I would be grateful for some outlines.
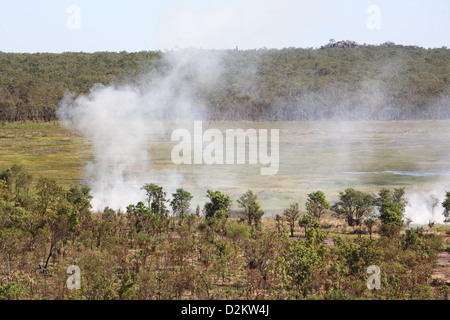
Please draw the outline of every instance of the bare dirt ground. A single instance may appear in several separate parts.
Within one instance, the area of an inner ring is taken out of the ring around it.
[[[432,278],[443,282],[448,286],[450,286],[450,253],[443,251],[444,252],[440,252],[437,256],[438,262],[437,268],[434,271]]]
[[[332,238],[330,237],[329,237],[324,240],[324,244],[327,246],[334,246],[334,242]]]

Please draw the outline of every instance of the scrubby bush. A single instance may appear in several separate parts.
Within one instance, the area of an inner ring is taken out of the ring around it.
[[[18,202],[13,190],[0,181],[0,190],[3,194],[0,212],[0,299],[325,299],[447,299],[448,294],[443,283],[431,277],[436,264],[437,253],[445,249],[441,229],[437,228],[425,233],[419,228],[399,233],[401,207],[386,200],[381,207],[383,225],[395,228],[390,235],[372,239],[368,236],[355,237],[352,233],[333,237],[331,241],[324,241],[333,230],[324,231],[316,217],[306,214],[299,219],[299,206],[295,203],[274,219],[262,219],[257,226],[248,224],[246,215],[241,223],[238,218],[229,218],[231,199],[219,191],[209,192],[210,202],[204,207],[208,217],[200,217],[196,214],[184,214],[183,222],[169,227],[170,219],[154,205],[154,211],[142,202],[128,206],[126,213],[117,212],[107,207],[101,212],[86,210],[90,205],[88,189],[71,186],[67,192],[55,181],[43,179],[37,183],[28,196],[24,192]],[[67,278],[66,269],[68,265],[78,265],[81,271],[81,289],[71,291],[63,285]],[[372,264],[381,269],[381,289],[369,291],[366,284],[368,278],[367,269]],[[289,237],[296,223],[305,228],[305,237]],[[290,229],[283,226],[287,217]]]

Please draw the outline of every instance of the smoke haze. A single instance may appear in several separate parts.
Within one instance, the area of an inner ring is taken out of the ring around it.
[[[447,128],[434,125],[427,129],[410,127],[405,123],[400,129],[394,125],[389,128],[395,140],[383,140],[383,129],[375,122],[354,123],[337,113],[323,126],[317,122],[293,124],[286,128],[281,127],[280,139],[299,147],[288,148],[281,145],[279,175],[268,177],[254,177],[252,169],[235,167],[225,175],[222,167],[209,166],[192,168],[189,172],[178,170],[177,166],[160,165],[156,175],[155,159],[162,156],[153,147],[154,142],[168,134],[168,130],[175,128],[190,128],[194,120],[209,120],[208,109],[198,97],[198,92],[215,92],[215,86],[231,85],[238,93],[251,94],[254,87],[252,82],[259,72],[259,60],[255,61],[244,69],[239,69],[238,83],[230,82],[227,76],[230,60],[224,59],[226,51],[188,49],[164,53],[163,64],[169,67],[161,71],[153,71],[141,77],[138,86],[125,83],[107,86],[95,85],[87,95],[76,96],[68,92],[60,103],[58,115],[68,129],[79,131],[87,137],[93,146],[93,160],[85,166],[81,179],[92,187],[94,198],[92,203],[95,210],[103,210],[106,206],[122,210],[129,204],[144,200],[145,194],[140,188],[145,183],[157,183],[163,185],[168,195],[184,185],[195,186],[188,190],[195,195],[191,206],[204,202],[206,190],[212,188],[232,192],[234,197],[251,188],[264,199],[276,204],[277,209],[282,209],[291,201],[298,201],[303,205],[307,193],[317,190],[334,191],[326,194],[329,200],[337,201],[337,189],[342,192],[345,187],[355,187],[368,191],[376,185],[383,186],[384,182],[373,175],[354,175],[350,178],[346,171],[386,171],[405,170],[400,166],[405,161],[413,172],[434,171],[425,165],[427,158],[407,159],[397,151],[412,147],[418,141],[426,141],[426,135],[432,136],[432,143],[445,146],[450,136]],[[334,110],[354,108],[355,119],[360,119],[376,105],[380,113],[392,104],[383,85],[384,80],[395,75],[405,64],[401,61],[387,61],[386,68],[379,71],[379,76],[360,84],[358,89],[350,93],[347,88],[338,84],[322,88],[321,96],[313,95],[306,100],[321,99],[325,101],[335,101]],[[414,223],[443,222],[441,202],[448,184],[445,176],[429,178],[426,187],[406,187],[410,205],[406,208],[406,216],[412,219]],[[342,97],[352,96],[352,101],[358,101],[357,91],[370,93],[371,100],[352,106]],[[449,171],[444,165],[450,162],[449,153],[442,149],[442,153],[433,156],[433,161],[444,164],[441,171]],[[313,113],[312,108],[305,104],[293,107],[292,112]],[[431,109],[437,110],[448,101],[439,97]],[[433,210],[431,194],[440,202]],[[273,104],[271,110],[281,110],[285,106]],[[170,152],[161,159],[169,161]],[[290,128],[294,128],[296,134],[290,134]],[[304,167],[293,168],[296,163]],[[417,149],[418,154],[427,152]],[[334,175],[333,179],[321,180]]]
[[[69,129],[79,131],[92,142],[94,160],[86,165],[82,179],[88,181],[93,191],[94,199],[92,203],[95,210],[103,210],[106,206],[123,209],[129,204],[144,200],[145,194],[139,189],[143,184],[152,181],[152,171],[147,169],[151,157],[149,143],[156,136],[166,133],[165,123],[169,121],[202,119],[202,106],[193,100],[192,94],[200,87],[204,87],[212,83],[220,72],[219,58],[214,54],[207,54],[200,50],[182,50],[167,54],[164,61],[170,65],[170,71],[164,74],[150,73],[145,78],[146,83],[138,87],[127,85],[108,86],[96,85],[90,90],[89,94],[76,97],[69,91],[61,102],[58,111],[58,116]],[[171,180],[176,180],[175,175]]]

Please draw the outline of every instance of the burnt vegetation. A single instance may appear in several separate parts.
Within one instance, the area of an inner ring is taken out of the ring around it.
[[[294,203],[281,215],[266,218],[256,196],[250,189],[236,201],[242,210],[241,216],[230,216],[233,199],[219,190],[207,190],[208,202],[192,211],[192,197],[188,190],[178,189],[170,196],[161,185],[145,184],[142,188],[148,192],[144,201],[129,205],[124,212],[107,207],[101,212],[91,212],[91,191],[89,187],[73,185],[67,191],[54,180],[43,178],[32,184],[33,179],[21,166],[16,166],[0,171],[0,299],[283,299],[448,299],[449,288],[443,279],[432,276],[438,256],[448,245],[448,237],[436,231],[405,227],[403,212],[407,201],[403,187],[393,190],[383,189],[376,195],[348,189],[341,193],[339,202],[331,207],[321,191],[309,194],[305,212],[301,210],[298,203]],[[81,272],[81,288],[71,290],[66,287],[67,267],[77,265]],[[381,269],[380,289],[372,290],[367,289],[367,267],[375,265]],[[447,214],[448,198],[442,205]],[[330,223],[340,224],[339,228],[332,229]],[[363,202],[364,213],[357,210]]]

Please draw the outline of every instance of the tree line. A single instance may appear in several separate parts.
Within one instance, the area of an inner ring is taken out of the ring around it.
[[[409,229],[402,233],[404,207],[407,202],[403,187],[392,190],[382,188],[376,196],[349,188],[340,193],[339,201],[332,205],[327,201],[323,192],[317,191],[308,195],[305,213],[301,215],[296,202],[291,204],[282,215],[263,219],[264,212],[259,205],[257,196],[250,189],[236,201],[243,212],[240,217],[230,217],[232,198],[219,190],[207,190],[208,200],[203,207],[197,206],[194,212],[190,210],[192,195],[184,189],[177,189],[170,199],[162,186],[152,183],[141,186],[146,193],[145,200],[128,206],[125,213],[106,207],[102,212],[92,212],[90,202],[92,198],[90,187],[73,185],[67,191],[54,180],[43,178],[32,184],[33,178],[21,167],[16,165],[0,172],[0,299],[291,299],[448,299],[448,286],[431,277],[438,252],[444,248],[443,237],[417,229]],[[353,237],[343,234],[329,235],[323,218],[335,213],[359,235]],[[77,264],[81,271],[81,289],[71,290],[64,284],[67,278],[66,267]],[[381,289],[367,290],[367,268],[376,264],[381,270]],[[446,219],[450,208],[450,192],[443,204]],[[332,245],[324,243],[331,238]],[[297,226],[305,230],[299,232]]]
[[[241,120],[276,121],[338,119],[359,120],[450,119],[449,89],[450,77],[450,56],[448,48],[428,49],[412,46],[401,46],[387,43],[377,46],[367,45],[346,47],[298,48],[213,51],[220,56],[223,71],[217,80],[208,86],[199,86],[193,95],[196,104],[204,106],[207,120]],[[116,85],[125,83],[145,87],[147,74],[165,75],[173,66],[164,58],[166,54],[162,52],[143,51],[132,53],[125,52],[67,53],[58,54],[44,53],[27,54],[13,53],[0,53],[0,121],[50,121],[56,119],[56,110],[67,89],[76,94],[87,94],[94,84]]]

